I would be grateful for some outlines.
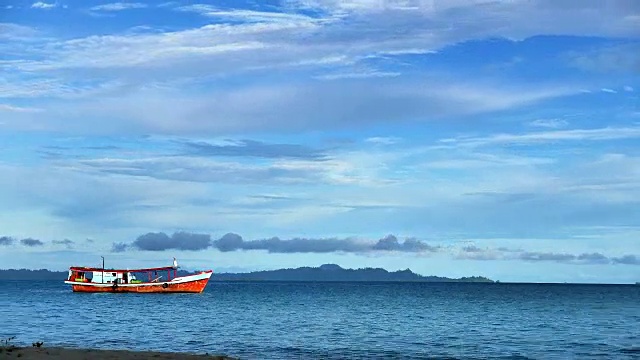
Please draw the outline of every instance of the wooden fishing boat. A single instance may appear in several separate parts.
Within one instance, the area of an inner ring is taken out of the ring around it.
[[[173,266],[135,269],[104,269],[104,257],[102,268],[80,267],[73,266],[69,268],[69,274],[65,284],[71,285],[73,292],[98,293],[104,292],[117,293],[199,293],[203,292],[213,272],[212,270],[203,271],[185,276],[177,276],[177,262],[174,257]],[[146,277],[146,280],[139,279],[136,275]]]

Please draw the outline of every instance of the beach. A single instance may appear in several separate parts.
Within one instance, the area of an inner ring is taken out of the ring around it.
[[[0,359],[41,360],[114,360],[144,360],[148,359],[161,360],[233,360],[233,358],[221,355],[198,354],[163,352],[115,350],[79,349],[61,348],[13,347],[7,347],[5,348],[0,348]]]

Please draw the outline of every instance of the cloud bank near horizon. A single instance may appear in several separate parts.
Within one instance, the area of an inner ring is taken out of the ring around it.
[[[271,253],[291,254],[296,253],[350,253],[365,254],[370,253],[393,252],[421,254],[450,254],[456,259],[488,261],[493,260],[517,260],[529,262],[552,262],[576,264],[605,264],[640,265],[640,256],[629,254],[610,257],[597,252],[576,254],[518,250],[506,248],[481,248],[474,245],[459,246],[445,245],[433,245],[411,237],[401,240],[391,234],[374,241],[354,238],[302,238],[282,239],[275,237],[266,239],[246,240],[236,233],[228,233],[217,239],[212,239],[210,234],[198,234],[181,231],[169,236],[163,232],[141,234],[133,243],[113,243],[112,252],[137,251],[165,251],[169,250],[192,251],[198,251],[213,249],[223,252],[242,251],[264,251]]]
[[[25,238],[18,240],[12,237],[8,236],[4,236],[0,237],[0,246],[10,246],[16,244],[14,243],[18,243],[23,246],[30,247],[39,247],[45,245],[43,244],[45,243],[40,240],[31,238]]]
[[[274,237],[264,239],[246,240],[236,233],[227,233],[217,239],[212,239],[211,235],[179,231],[169,235],[163,232],[151,232],[140,235],[132,242],[112,242],[111,252],[116,253],[135,251],[163,252],[171,250],[186,251],[202,251],[212,249],[222,252],[249,251],[264,251],[275,254],[330,253],[350,253],[363,255],[377,253],[409,253],[427,255],[446,254],[457,260],[495,261],[504,260],[516,260],[528,262],[551,262],[573,264],[585,264],[640,265],[640,256],[633,254],[625,254],[618,256],[607,256],[598,252],[572,254],[537,251],[529,251],[520,249],[480,247],[473,245],[434,245],[412,237],[401,239],[391,234],[376,240],[352,238],[300,238],[282,239]],[[9,236],[1,236],[0,246],[8,247],[17,244],[27,247],[44,247],[47,243],[64,246],[68,249],[73,249],[76,242],[68,239],[47,242],[32,238],[18,240]]]
[[[343,239],[333,238],[296,238],[285,240],[276,237],[254,240],[244,240],[240,235],[233,233],[228,233],[213,241],[209,234],[197,234],[186,232],[176,232],[170,236],[163,232],[142,234],[136,240],[129,244],[125,243],[113,243],[112,252],[122,252],[128,250],[153,251],[178,250],[189,250],[194,251],[212,248],[222,252],[261,250],[271,253],[331,253],[335,252],[356,253],[362,253],[386,251],[421,253],[428,252],[436,252],[441,249],[414,238],[408,238],[401,242],[393,235],[389,235],[374,242],[348,238]]]

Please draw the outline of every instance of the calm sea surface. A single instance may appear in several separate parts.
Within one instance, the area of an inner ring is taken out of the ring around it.
[[[50,346],[84,347],[220,353],[247,359],[417,359],[438,358],[463,359],[640,359],[640,286],[418,283],[210,283],[203,294],[76,294],[61,282],[2,281],[0,285],[0,337],[17,336],[16,343],[29,345],[34,341],[43,341]]]

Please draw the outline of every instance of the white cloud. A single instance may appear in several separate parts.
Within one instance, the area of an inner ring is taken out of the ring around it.
[[[628,86],[624,86],[624,91],[629,92],[633,92],[634,90],[634,88],[630,86],[626,85]]]
[[[117,81],[101,83],[81,81],[77,82],[66,82],[61,79],[38,78],[32,79],[20,79],[20,80],[9,78],[0,78],[0,97],[9,98],[60,98],[64,99],[79,98],[83,98],[99,94],[104,95],[123,90],[127,88],[127,84],[122,83]]]
[[[371,137],[364,140],[367,142],[380,145],[392,145],[397,143],[402,140],[401,139],[396,137]]]
[[[56,3],[48,3],[39,1],[37,2],[36,2],[31,5],[31,8],[40,9],[41,9],[45,10],[54,8],[58,6]]]
[[[379,12],[394,10],[408,11],[419,10],[426,12],[446,11],[450,9],[459,8],[471,7],[494,2],[490,0],[474,0],[466,2],[446,1],[428,1],[378,0],[289,0],[289,6],[310,9],[308,8],[322,9],[326,11],[341,12],[366,13]]]
[[[146,66],[145,73],[153,74],[159,67],[166,70],[159,73],[164,78],[175,73],[196,71],[197,75],[211,74],[211,66],[218,69],[232,69],[237,70],[248,65],[260,64],[261,60],[269,61],[269,54],[260,60],[254,56],[272,46],[268,38],[297,29],[301,31],[312,24],[274,24],[253,24],[233,26],[229,25],[208,25],[195,29],[182,31],[161,33],[138,33],[116,36],[96,36],[60,42],[49,42],[46,47],[54,50],[46,61],[34,61],[24,64],[18,64],[18,68],[27,71],[44,71],[69,68],[111,69],[121,71],[128,68]],[[272,49],[276,57],[282,58],[282,50]],[[211,64],[212,59],[218,60]]]
[[[563,119],[552,118],[550,119],[538,119],[534,120],[529,123],[530,126],[548,128],[560,128],[565,127],[568,125],[568,121],[567,121]]]
[[[207,192],[202,184],[185,182],[173,187],[172,182],[140,177],[96,176],[90,173],[81,171],[79,166],[68,166],[56,163],[50,163],[45,165],[35,166],[13,166],[0,163],[0,169],[6,175],[0,179],[0,193],[4,203],[23,216],[11,227],[21,232],[27,226],[26,221],[41,220],[62,236],[69,236],[78,231],[88,231],[96,236],[107,223],[111,231],[127,227],[147,226],[146,224],[128,220],[128,216],[135,213],[144,213],[150,209],[178,208],[190,199],[206,198]],[[7,218],[10,213],[0,211],[0,217]],[[61,235],[66,231],[68,235]]]
[[[0,40],[18,40],[25,41],[30,39],[38,35],[38,31],[34,28],[22,25],[11,23],[0,23]]]
[[[549,165],[556,162],[553,158],[514,156],[503,154],[498,155],[485,153],[473,153],[461,155],[450,156],[443,159],[427,161],[419,166],[429,169],[457,169],[464,170],[493,168],[511,168],[534,167],[540,165]]]
[[[386,51],[382,51],[376,54],[376,55],[383,56],[387,55],[391,56],[400,55],[415,55],[434,54],[438,52],[436,51],[417,48],[413,49],[408,48],[406,49],[394,50]]]
[[[478,146],[508,144],[529,144],[568,141],[600,141],[624,139],[640,138],[640,127],[604,127],[606,128],[586,129],[575,129],[528,133],[522,134],[498,134],[484,137],[449,138],[440,141],[452,146]]]
[[[170,67],[172,73],[198,65],[203,73],[210,73],[211,68],[203,65],[219,61],[220,51],[209,52],[209,49],[225,49],[233,52],[231,44],[261,44],[242,54],[230,54],[235,61],[229,60],[220,68],[228,72],[254,67],[296,63],[302,55],[309,58],[324,58],[339,55],[359,59],[371,56],[400,56],[404,54],[422,54],[436,51],[448,45],[470,40],[497,37],[520,39],[537,35],[584,35],[587,29],[597,29],[592,36],[635,35],[635,27],[620,25],[619,20],[628,14],[623,7],[609,6],[602,12],[598,4],[592,7],[581,5],[559,7],[549,3],[511,2],[475,2],[453,5],[447,2],[435,2],[430,5],[406,6],[391,2],[326,2],[305,4],[322,10],[317,17],[310,17],[295,10],[302,4],[294,3],[288,12],[269,12],[240,9],[222,9],[198,4],[176,9],[194,11],[234,22],[159,34],[116,35],[94,36],[59,42],[49,42],[42,48],[48,60],[34,62],[24,70],[42,70],[62,68],[111,68],[118,69],[153,64],[153,68]],[[568,16],[575,20],[570,22],[561,21]],[[194,54],[200,56],[201,63],[192,58]]]
[[[244,163],[197,157],[166,157],[145,148],[144,153],[113,153],[101,158],[79,160],[72,157],[50,162],[40,169],[18,171],[0,163],[0,168],[6,176],[0,180],[0,191],[12,213],[43,208],[50,214],[37,223],[53,223],[81,233],[79,224],[96,230],[108,223],[109,229],[157,227],[159,231],[168,227],[216,229],[243,229],[261,235],[268,234],[294,233],[302,228],[310,232],[363,233],[394,231],[399,225],[406,231],[440,238],[441,233],[458,238],[464,234],[500,234],[532,231],[547,235],[579,225],[611,225],[633,221],[634,199],[640,198],[639,159],[630,155],[610,154],[592,161],[585,156],[577,164],[555,163],[555,151],[536,150],[536,156],[516,156],[512,151],[475,153],[476,149],[447,150],[413,149],[409,138],[401,146],[337,149],[331,153],[331,161],[273,161]],[[285,202],[271,201],[267,203],[247,201],[247,195],[266,193],[299,199]],[[411,159],[431,161],[419,169]],[[408,164],[413,173],[402,174],[401,164]],[[463,176],[446,176],[452,168]],[[531,222],[542,224],[531,231]],[[148,144],[146,140],[133,148]],[[256,223],[270,225],[256,227]]]
[[[369,1],[308,4],[322,9],[312,17],[295,12],[300,3],[294,4],[288,12],[279,14],[193,5],[190,10],[235,20],[226,24],[212,24],[193,29],[165,32],[139,32],[91,36],[69,40],[48,40],[12,47],[12,51],[28,55],[0,63],[7,76],[0,80],[0,95],[11,98],[88,98],[71,106],[51,101],[38,107],[50,110],[47,122],[40,118],[4,120],[8,127],[87,130],[94,131],[107,127],[116,131],[135,129],[165,133],[221,132],[291,128],[304,130],[366,121],[419,120],[452,115],[461,116],[509,109],[575,93],[575,88],[552,85],[524,87],[451,79],[414,76],[405,82],[403,66],[379,68],[370,64],[367,59],[429,53],[456,42],[493,36],[519,38],[541,34],[579,33],[581,22],[598,21],[603,36],[620,13],[615,8],[591,20],[591,10],[572,13],[575,22],[534,21],[537,16],[560,16],[566,9],[523,3],[488,3],[481,6],[468,3],[453,9],[450,3],[438,3],[426,8],[383,4],[386,10],[380,12]],[[220,77],[250,73],[258,79],[269,70],[279,71],[289,69],[286,84],[210,90]],[[111,120],[97,125],[85,120],[108,115]],[[300,77],[306,80],[314,76],[327,82],[301,84]],[[102,6],[113,10],[123,8],[115,3]],[[487,17],[493,11],[501,16]],[[100,94],[100,99],[87,99]]]
[[[192,6],[214,24],[192,29],[173,30],[133,28],[120,33],[44,40],[43,34],[70,34],[46,27],[40,32],[15,24],[0,24],[0,37],[13,41],[0,46],[0,54],[12,54],[0,62],[0,114],[6,134],[22,130],[50,130],[78,135],[143,133],[199,136],[255,133],[265,130],[274,135],[295,136],[296,131],[325,135],[324,130],[346,129],[349,136],[377,122],[376,130],[394,128],[398,133],[378,131],[370,139],[356,139],[343,150],[331,150],[331,161],[214,161],[210,158],[166,157],[140,142],[129,150],[96,159],[39,159],[46,166],[32,171],[17,171],[1,164],[0,195],[7,209],[0,217],[14,232],[37,223],[40,232],[101,234],[102,229],[127,229],[127,236],[136,234],[135,228],[192,227],[217,231],[243,229],[261,235],[307,232],[368,233],[398,229],[430,235],[546,233],[567,231],[579,225],[637,224],[640,170],[632,140],[615,149],[621,153],[598,157],[601,148],[580,142],[640,138],[640,131],[635,126],[564,130],[572,119],[525,118],[541,132],[482,135],[483,126],[517,128],[520,124],[500,116],[486,116],[487,112],[511,110],[576,93],[578,89],[545,81],[513,83],[523,78],[504,73],[486,82],[481,71],[468,76],[433,76],[444,67],[429,66],[430,54],[469,40],[492,38],[522,39],[537,35],[581,35],[637,39],[637,25],[630,22],[633,12],[622,4],[510,1],[462,2],[340,1],[291,1],[283,13]],[[582,58],[583,69],[626,71],[635,64],[633,52],[607,52],[600,62]],[[472,136],[451,138],[441,149],[424,143],[445,135],[439,131],[468,131]],[[479,149],[472,146],[561,142],[563,147],[542,146],[516,149],[498,146]],[[273,194],[300,198],[293,201],[256,201],[250,194]],[[597,92],[617,81],[594,85],[587,76],[579,85]],[[124,3],[103,4],[101,11],[125,10]],[[397,133],[404,135],[401,146],[395,146]],[[396,127],[401,121],[411,121],[411,127]],[[527,108],[527,114],[543,113],[540,109]],[[553,101],[554,110],[568,105]],[[637,235],[627,243],[636,247]],[[535,251],[557,252],[557,247]],[[304,5],[315,10],[302,13]],[[414,141],[424,148],[410,148]],[[159,21],[168,27],[172,19]]]
[[[180,87],[174,88],[127,86],[114,90],[97,88],[83,99],[79,98],[72,103],[59,103],[48,105],[49,115],[45,123],[42,118],[8,120],[9,125],[23,130],[37,123],[50,129],[64,129],[68,131],[124,131],[134,129],[147,132],[166,134],[217,134],[250,131],[300,131],[342,128],[359,124],[368,124],[408,120],[429,121],[433,118],[470,115],[509,109],[571,94],[571,89],[559,88],[532,89],[507,87],[496,84],[471,85],[468,81],[463,86],[446,80],[433,78],[406,80],[395,78],[377,78],[375,82],[316,82],[304,85],[296,84],[226,88],[213,91],[186,90]],[[95,122],[87,123],[87,117],[91,117]]]
[[[41,109],[36,108],[22,107],[14,106],[6,104],[0,104],[0,112],[6,111],[7,112],[28,112],[26,113],[33,112],[40,112],[43,110]]]
[[[610,93],[614,94],[618,92],[612,89],[606,88],[602,88],[601,91],[606,93]]]
[[[236,162],[229,162],[210,160],[201,158],[181,157],[160,157],[162,158],[128,159],[95,159],[85,160],[80,163],[88,170],[93,169],[105,173],[154,178],[162,180],[172,180],[192,182],[205,182],[214,183],[218,182],[243,183],[297,183],[317,180],[316,176],[320,175],[315,171],[320,166],[326,166],[326,164],[316,165],[310,162],[303,167],[295,166],[296,162],[288,162],[264,165],[248,165]]]
[[[610,73],[637,73],[640,69],[640,46],[636,43],[628,43],[623,45],[607,46],[598,47],[586,52],[570,52],[564,55],[572,65],[580,69],[591,72]],[[637,35],[628,34],[632,37],[637,37]]]
[[[194,12],[200,13],[201,15],[218,18],[225,20],[251,22],[283,22],[292,21],[296,22],[301,21],[314,21],[314,18],[300,14],[276,12],[257,11],[241,9],[221,10],[211,5],[201,4],[195,4],[176,8],[176,10]]]
[[[119,2],[115,3],[111,3],[94,6],[89,10],[96,11],[119,11],[131,9],[137,9],[146,8],[148,4],[140,3],[126,3]]]
[[[363,79],[377,77],[396,77],[402,74],[398,72],[372,71],[367,71],[365,72],[351,72],[333,73],[321,75],[315,77],[316,79],[325,80],[353,79]]]

